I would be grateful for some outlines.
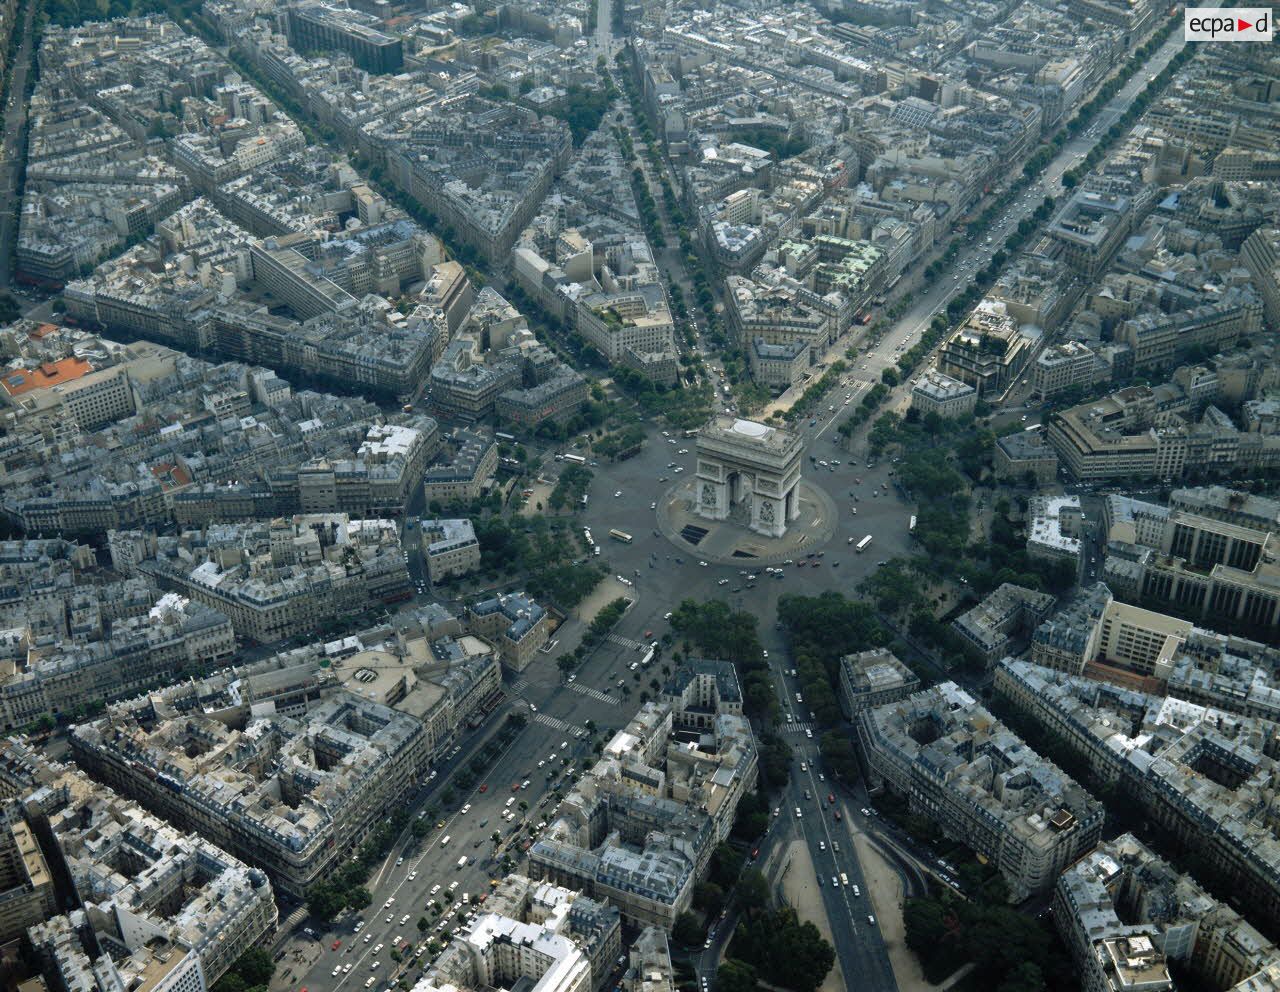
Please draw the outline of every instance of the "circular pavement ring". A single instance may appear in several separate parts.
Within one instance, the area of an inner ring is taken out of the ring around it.
[[[838,509],[832,497],[822,488],[807,478],[802,478],[798,484],[802,502],[811,508],[789,526],[787,532],[782,538],[765,537],[730,521],[714,521],[699,517],[686,507],[692,503],[694,480],[676,482],[659,497],[656,515],[659,532],[680,552],[712,563],[742,567],[752,563],[774,565],[827,544],[835,534]],[[751,545],[756,554],[749,556],[715,553],[705,546],[707,541],[726,528],[736,536],[733,546]],[[684,539],[679,532],[689,524],[705,528],[709,533],[702,543],[694,545]]]

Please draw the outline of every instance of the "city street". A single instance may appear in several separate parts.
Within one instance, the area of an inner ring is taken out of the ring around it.
[[[0,151],[0,290],[9,289],[12,279],[13,251],[17,236],[19,182],[22,170],[27,105],[26,96],[27,80],[33,57],[33,19],[37,4],[28,1],[20,7],[22,38],[15,57],[4,113],[5,132]]]
[[[1020,221],[1031,214],[1047,195],[1059,200],[1068,192],[1061,187],[1061,176],[1079,163],[1102,138],[1113,122],[1125,113],[1152,78],[1165,68],[1183,46],[1182,36],[1175,31],[1143,67],[1137,70],[1097,115],[1090,127],[1065,142],[1058,154],[1049,164],[1040,178],[1006,210],[1002,218],[991,227],[989,240],[976,241],[961,250],[951,267],[938,278],[931,287],[916,297],[912,305],[886,332],[878,345],[861,358],[875,382],[883,369],[895,365],[900,353],[914,344],[936,314],[943,312],[948,302],[967,285],[974,273],[985,267]],[[885,403],[885,409],[896,409],[910,388],[910,380],[896,388],[893,397]]]

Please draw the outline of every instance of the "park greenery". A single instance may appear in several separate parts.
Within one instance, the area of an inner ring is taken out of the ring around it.
[[[963,898],[944,887],[939,893],[907,899],[903,910],[906,945],[919,957],[927,982],[938,983],[969,962],[975,965],[970,987],[990,989],[1000,992],[1041,992],[1048,988],[1065,990],[1074,987],[1072,969],[1063,948],[1043,923],[1007,905],[1004,882],[993,869],[970,864],[961,866],[960,880],[968,898]]]
[[[835,729],[841,720],[839,701],[839,679],[840,659],[847,654],[887,645],[891,638],[867,603],[848,599],[838,592],[828,591],[816,597],[784,595],[778,601],[778,621],[784,630],[793,664],[808,708],[822,728],[831,728],[822,734],[819,744],[824,763],[830,773],[847,783],[855,782],[859,775],[858,766],[848,734]]]
[[[715,401],[714,392],[710,384],[704,382],[682,386],[678,377],[676,386],[670,387],[657,383],[629,368],[616,366],[610,371],[615,384],[635,400],[647,418],[660,417],[673,427],[683,430],[702,426],[711,416]]]
[[[937,603],[929,597],[929,583],[953,578],[980,597],[1006,582],[1056,593],[1065,591],[1075,578],[1069,564],[1032,559],[1025,549],[1026,536],[1021,524],[1026,498],[1018,498],[1017,507],[1006,497],[994,498],[990,524],[975,531],[971,516],[974,491],[981,486],[996,487],[988,464],[996,435],[973,417],[945,419],[931,413],[922,418],[911,410],[904,418],[892,413],[881,416],[868,434],[868,452],[875,457],[897,457],[897,480],[907,498],[918,506],[914,538],[920,553],[893,559],[870,574],[859,587],[882,615],[906,622],[913,637],[922,639],[955,664],[962,662],[960,642],[948,626],[935,618]]]
[[[561,608],[572,608],[590,593],[606,573],[606,569],[591,561],[580,561],[582,553],[568,520],[541,517],[504,519],[495,517],[473,522],[481,554],[481,572],[492,582],[500,576],[526,575],[525,589],[536,598],[549,600]]]
[[[237,959],[212,987],[212,992],[265,992],[276,969],[271,955],[265,948],[257,947],[248,950]]]
[[[835,963],[835,951],[812,922],[800,920],[795,910],[789,906],[775,907],[743,907],[743,913],[727,952],[724,968],[735,962],[730,971],[740,971],[738,976],[729,976],[734,980],[745,979],[743,964],[753,969],[758,979],[773,987],[787,988],[799,992],[816,992]],[[752,988],[751,984],[738,984],[738,988]]]
[[[569,464],[561,471],[556,484],[548,498],[549,509],[558,512],[566,507],[577,509],[581,504],[581,499],[588,491],[594,474],[584,466]]]

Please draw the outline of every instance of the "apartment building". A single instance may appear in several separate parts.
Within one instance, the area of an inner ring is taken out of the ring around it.
[[[494,404],[494,412],[498,422],[531,431],[546,420],[561,423],[576,415],[590,396],[587,382],[578,372],[563,366],[549,378],[530,387],[510,388],[498,394]]]
[[[110,537],[119,548],[129,543],[142,550],[129,553],[139,573],[151,577],[157,584],[219,611],[229,618],[238,635],[264,644],[317,631],[338,616],[359,614],[373,604],[405,599],[411,587],[397,527],[393,520],[354,520],[342,513],[301,514],[265,523],[219,524],[158,538],[148,532],[118,533]]]
[[[1048,421],[1047,438],[1065,468],[1075,479],[1093,481],[1117,478],[1181,478],[1187,459],[1187,433],[1178,426],[1156,426],[1155,396],[1148,387],[1135,386],[1054,414]]]
[[[800,383],[810,364],[810,347],[807,341],[798,337],[786,343],[770,344],[764,337],[756,336],[751,339],[748,350],[748,357],[753,377],[756,382],[774,389],[784,390]]]
[[[530,873],[610,900],[630,925],[670,930],[677,916],[691,905],[693,887],[706,872],[714,846],[729,836],[740,800],[756,784],[758,756],[749,723],[741,715],[741,693],[733,667],[724,661],[694,659],[679,666],[662,692],[662,701],[645,703],[635,717],[606,744],[600,758],[566,798],[560,814],[530,851]]]
[[[117,618],[112,624],[109,636],[99,640],[81,640],[73,636],[5,661],[0,672],[0,718],[6,731],[18,731],[40,718],[80,712],[163,685],[190,672],[231,659],[237,648],[233,623],[222,611],[169,592],[154,600],[141,615]]]
[[[629,349],[641,354],[666,352],[673,349],[674,324],[660,285],[645,285],[628,292],[590,294],[579,299],[577,305],[577,326],[579,333],[611,363],[620,361],[625,351]]]
[[[923,416],[933,413],[946,419],[953,419],[971,414],[975,408],[978,400],[978,391],[971,385],[935,371],[929,371],[916,380],[911,391],[911,407]]]
[[[1054,892],[1054,922],[1084,978],[1082,987],[1093,992],[1117,992],[1121,989],[1174,989],[1167,964],[1174,960],[1208,986],[1217,989],[1253,988],[1251,977],[1268,984],[1264,971],[1280,966],[1280,950],[1229,906],[1217,900],[1190,876],[1162,859],[1128,832],[1106,842],[1064,872]]]
[[[1084,516],[1078,496],[1035,496],[1028,503],[1028,522],[1027,553],[1033,557],[1044,560],[1065,562],[1075,567],[1079,567],[1081,554],[1081,537],[1084,525]]]
[[[1081,342],[1069,341],[1046,346],[1038,355],[1031,369],[1032,388],[1035,395],[1043,399],[1077,386],[1088,387],[1109,378],[1111,370],[1106,361]]]
[[[947,682],[897,701],[861,712],[857,720],[858,741],[871,784],[885,786],[908,799],[913,812],[930,818],[944,834],[966,844],[993,864],[1006,879],[1011,903],[1052,890],[1062,870],[1098,844],[1105,812],[1101,804],[1053,764],[1039,756],[957,685]]]
[[[545,609],[524,593],[511,593],[482,600],[467,607],[466,622],[470,630],[496,646],[503,664],[511,671],[521,672],[533,661],[536,652],[546,643],[555,626],[552,616]]]
[[[952,627],[964,641],[965,649],[989,667],[1005,655],[1018,653],[1016,648],[1026,642],[1037,627],[1049,614],[1054,604],[1054,596],[1005,582],[978,604],[952,622]]]
[[[995,697],[1021,715],[1036,722],[1100,780],[1108,783],[1177,842],[1197,852],[1225,889],[1232,892],[1260,925],[1273,926],[1280,917],[1280,847],[1268,823],[1266,799],[1277,776],[1275,741],[1270,724],[1170,697],[1161,697],[1055,671],[1016,659],[1006,659],[996,668]]]
[[[1029,473],[1037,487],[1048,485],[1056,480],[1059,467],[1058,456],[1046,440],[1044,431],[1021,431],[996,439],[993,455],[993,470],[1000,481],[1019,483],[1025,481]]]
[[[1215,300],[1169,314],[1154,312],[1141,313],[1122,322],[1114,334],[1114,341],[1130,346],[1134,368],[1144,370],[1171,369],[1191,348],[1228,349],[1240,340],[1262,330],[1263,300],[1249,287],[1229,289]]]
[[[862,711],[906,698],[919,690],[921,686],[920,678],[888,649],[879,648],[843,656],[840,661],[840,698],[842,711],[846,718],[855,719]]]
[[[1084,279],[1092,281],[1100,276],[1131,229],[1134,210],[1132,201],[1128,197],[1104,194],[1085,189],[1074,192],[1063,210],[1058,212],[1047,228],[1047,235],[1063,247],[1063,260]]]
[[[427,503],[435,502],[446,503],[472,500],[481,495],[497,469],[498,461],[497,443],[490,434],[457,428],[444,438],[444,445],[438,461],[427,468],[423,476],[424,497]]]
[[[50,895],[48,912],[30,923],[26,933],[43,976],[63,988],[98,988],[95,975],[109,988],[144,987],[171,992],[202,992],[219,979],[241,955],[274,933],[277,915],[272,889],[265,875],[204,838],[182,831],[70,767],[54,763],[29,749],[11,744],[6,755],[6,790],[12,794],[6,819],[25,850],[18,851],[30,871],[40,871],[45,859],[33,837],[38,831],[47,850],[57,855],[71,888],[67,896],[77,908],[62,916]],[[78,979],[90,976],[88,986]]]
[[[963,324],[943,346],[939,354],[938,371],[951,379],[963,382],[974,388],[978,396],[990,396],[1000,394],[1010,386],[1021,373],[1030,356],[1033,343],[1020,330],[1002,302],[988,299],[980,302]]]
[[[7,943],[22,937],[28,928],[49,918],[57,913],[57,903],[51,871],[29,823],[15,815],[7,817],[0,829],[0,939]]]
[[[617,909],[572,890],[532,880],[522,874],[508,875],[489,895],[484,911],[435,958],[412,992],[441,992],[448,989],[477,990],[489,987],[525,987],[542,992],[589,992],[600,987],[614,968],[621,949],[620,918]]]
[[[308,4],[288,8],[286,26],[290,44],[301,52],[336,50],[347,52],[360,68],[369,72],[382,73],[397,73],[403,65],[402,40],[379,30],[379,18],[355,9],[339,8],[323,4]]]
[[[386,810],[402,801],[417,788],[431,758],[426,730],[416,718],[343,691],[334,693],[299,716],[240,714],[224,722],[217,713],[194,711],[168,719],[154,709],[165,693],[111,706],[107,717],[75,726],[70,745],[77,764],[97,780],[125,794],[182,828],[194,831],[266,872],[278,890],[300,899],[380,823]],[[169,691],[181,697],[182,685]]]
[[[1276,584],[1280,579],[1280,502],[1218,486],[1174,490],[1170,497],[1168,513],[1160,519],[1155,548],[1133,548],[1135,578],[1125,595],[1147,604],[1163,606],[1194,619],[1209,621],[1214,625],[1266,634],[1280,624],[1280,596]]]
[[[1263,313],[1268,327],[1280,327],[1280,227],[1264,226],[1256,229],[1245,240],[1241,249],[1241,260],[1249,271],[1255,289],[1262,299]]]
[[[480,567],[480,550],[472,522],[468,519],[423,519],[420,523],[423,550],[431,582],[435,583],[470,573]]]

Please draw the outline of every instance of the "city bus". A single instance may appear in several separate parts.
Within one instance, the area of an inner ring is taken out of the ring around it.
[[[857,553],[861,553],[872,543],[872,535],[868,534],[858,542],[855,549]]]
[[[633,539],[632,535],[617,529],[612,529],[608,532],[610,537],[622,543],[628,544],[632,543]]]
[[[572,454],[563,454],[563,461],[578,465],[586,465],[586,458],[580,455]]]
[[[683,436],[687,438],[696,437],[698,433],[698,429],[688,429],[683,431]]]

